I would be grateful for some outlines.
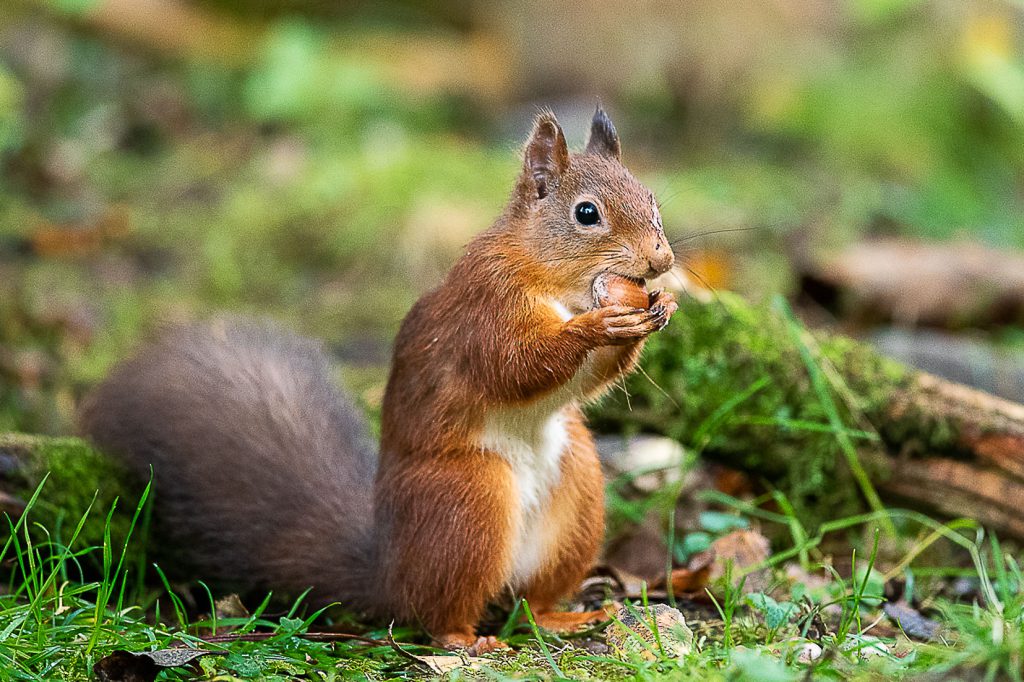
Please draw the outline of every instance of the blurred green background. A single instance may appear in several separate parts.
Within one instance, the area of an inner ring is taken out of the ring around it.
[[[1024,249],[1024,4],[1017,0],[695,0],[610,3],[593,0],[334,2],[322,0],[7,0],[0,9],[0,431],[67,432],[77,398],[154,325],[227,310],[270,315],[323,340],[339,360],[341,376],[371,406],[379,400],[391,336],[416,296],[439,280],[467,240],[497,217],[519,168],[518,146],[539,106],[556,111],[572,145],[581,145],[595,104],[602,101],[620,129],[626,164],[658,194],[670,238],[726,229],[685,242],[679,253],[709,286],[735,289],[753,298],[798,291],[795,255],[835,249],[871,234],[946,241],[975,240],[1000,249]]]

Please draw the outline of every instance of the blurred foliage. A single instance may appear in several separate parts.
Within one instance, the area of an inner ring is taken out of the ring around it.
[[[594,0],[565,3],[353,3],[342,8],[311,1],[139,3],[123,0],[17,0],[0,11],[0,430],[67,431],[76,397],[155,324],[230,309],[271,315],[329,342],[368,405],[377,403],[389,339],[416,295],[439,280],[466,240],[496,217],[520,165],[515,150],[537,106],[552,105],[577,145],[598,98],[612,111],[623,137],[627,163],[659,194],[668,231],[677,239],[702,230],[752,229],[680,243],[679,253],[698,263],[702,247],[729,245],[728,286],[758,296],[792,289],[786,252],[794,235],[819,250],[865,234],[892,233],[938,238],[974,236],[996,245],[1024,247],[1024,68],[1021,5],[1007,0],[848,0],[842,3],[760,0],[738,8],[727,0],[642,3],[627,9]]]
[[[1020,172],[1024,161],[1023,110],[1016,102],[1017,84],[1024,74],[1019,55],[1014,54],[1011,17],[1004,13],[964,17],[964,26],[927,33],[906,20],[883,23],[870,12],[851,38],[842,59],[823,66],[815,75],[794,86],[787,98],[775,94],[770,106],[758,112],[765,129],[812,148],[823,173],[830,171],[840,180],[855,228],[884,220],[894,231],[908,231],[925,237],[946,238],[976,231],[1005,245],[1021,245],[1020,202],[1009,199],[1019,192]],[[898,3],[923,8],[926,3]]]

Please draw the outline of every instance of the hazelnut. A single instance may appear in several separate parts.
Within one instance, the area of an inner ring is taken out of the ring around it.
[[[611,305],[619,305],[646,309],[650,306],[649,295],[642,280],[637,280],[606,272],[598,276],[593,282],[593,297],[598,306],[604,307]]]

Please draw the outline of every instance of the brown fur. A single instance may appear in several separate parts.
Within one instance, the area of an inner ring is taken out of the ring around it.
[[[603,481],[593,444],[576,404],[595,397],[634,365],[645,336],[663,325],[675,307],[671,297],[662,294],[650,312],[614,307],[592,310],[591,285],[596,275],[610,269],[628,276],[643,277],[666,270],[672,263],[671,251],[653,216],[653,197],[611,156],[593,153],[570,155],[552,115],[541,115],[527,144],[524,169],[508,209],[495,225],[470,243],[441,286],[420,299],[406,318],[396,340],[393,364],[384,403],[380,469],[376,491],[386,594],[402,595],[392,610],[409,609],[427,629],[444,641],[465,640],[486,604],[501,594],[511,573],[511,470],[501,457],[476,446],[488,414],[505,408],[544,400],[575,379],[579,386],[558,405],[569,418],[570,446],[560,455],[561,480],[543,511],[541,526],[557,535],[556,554],[545,558],[539,572],[522,593],[543,613],[575,589],[595,560],[603,533]],[[600,203],[605,229],[590,229],[574,222],[573,207],[581,196]],[[547,300],[563,302],[576,316],[565,322]],[[591,353],[595,355],[589,375],[577,377]],[[619,148],[615,145],[588,145],[588,149]]]
[[[577,624],[594,615],[557,615],[550,611],[579,584],[595,560],[603,533],[603,482],[594,446],[579,408],[632,368],[647,335],[663,326],[676,308],[671,295],[656,294],[649,310],[612,306],[595,308],[590,285],[602,271],[641,279],[667,270],[673,259],[652,196],[619,162],[619,142],[611,121],[599,110],[585,154],[571,154],[552,114],[539,115],[524,154],[524,167],[506,210],[493,227],[473,240],[440,287],[419,299],[398,333],[383,409],[381,451],[376,472],[357,418],[326,381],[327,365],[307,341],[261,327],[232,323],[211,332],[194,328],[173,332],[118,369],[92,396],[83,413],[83,429],[102,447],[125,456],[141,474],[153,463],[157,481],[157,518],[184,562],[197,576],[250,587],[297,588],[313,585],[323,599],[338,598],[388,619],[420,623],[443,644],[491,648],[495,642],[475,639],[474,630],[486,604],[511,589],[528,598],[542,623]],[[510,414],[557,421],[564,441],[548,454],[526,448],[527,456],[557,456],[554,482],[534,501],[521,490],[522,465],[482,444],[487,425]],[[537,564],[515,583],[515,541],[536,541]],[[585,199],[599,206],[601,223],[585,227],[574,220],[574,206]]]

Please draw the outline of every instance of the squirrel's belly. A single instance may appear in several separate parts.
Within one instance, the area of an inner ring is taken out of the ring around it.
[[[561,473],[561,458],[570,441],[565,416],[561,410],[553,412],[540,412],[535,405],[519,408],[506,408],[487,416],[480,438],[480,446],[503,457],[510,465],[518,504],[514,510],[512,545],[510,555],[512,559],[508,574],[508,583],[515,589],[525,587],[553,552],[558,529],[550,524],[547,512],[551,504],[552,492],[558,485]]]

